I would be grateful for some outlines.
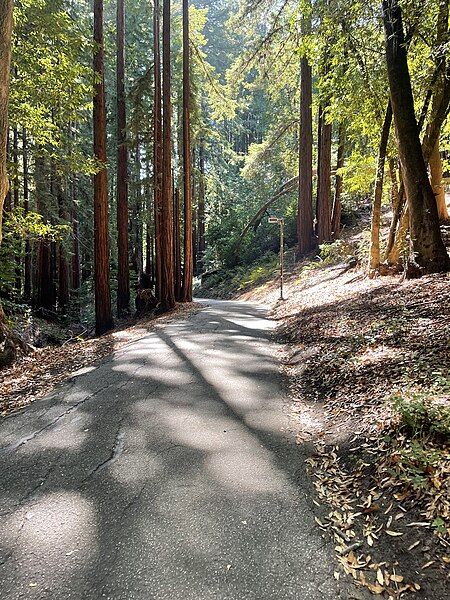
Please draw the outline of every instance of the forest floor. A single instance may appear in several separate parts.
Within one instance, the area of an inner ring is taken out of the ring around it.
[[[197,303],[177,305],[175,310],[160,316],[150,316],[137,320],[128,320],[121,323],[110,333],[101,337],[85,339],[75,338],[67,340],[60,345],[51,345],[37,349],[30,354],[24,356],[11,367],[0,371],[0,417],[4,417],[25,407],[37,400],[46,396],[58,384],[68,379],[74,373],[96,364],[102,359],[128,344],[136,341],[158,327],[163,326],[174,319],[183,318],[201,308]]]
[[[286,281],[286,301],[279,301],[279,281],[269,264],[253,268],[263,280],[247,275],[243,279],[244,292],[236,295],[242,299],[263,302],[272,305],[272,318],[278,322],[277,338],[282,348],[281,363],[291,397],[300,451],[305,454],[315,491],[316,523],[326,537],[331,535],[336,545],[336,579],[347,576],[376,595],[388,598],[417,598],[443,600],[450,597],[450,290],[450,275],[435,275],[409,281],[397,277],[367,278],[363,271],[342,261],[332,260],[323,262],[305,262],[291,268]]]

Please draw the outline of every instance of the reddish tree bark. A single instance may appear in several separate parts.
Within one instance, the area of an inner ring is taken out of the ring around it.
[[[29,170],[28,147],[28,142],[26,129],[24,128],[22,132],[23,158],[23,189],[24,209],[24,213],[28,215],[29,209]],[[28,238],[25,241],[24,273],[24,296],[26,301],[30,301],[32,294],[31,271],[31,244]]]
[[[173,250],[173,240],[172,187],[172,133],[171,129],[172,121],[171,92],[171,4],[170,0],[163,0],[163,103],[163,152],[162,179],[161,235],[161,309],[170,311],[175,305]]]
[[[317,208],[317,235],[319,245],[331,241],[332,237],[331,224],[331,210],[330,206],[331,188],[331,154],[332,132],[332,124],[326,121],[325,113],[322,113],[322,120],[320,142],[320,161],[318,167],[318,185]]]
[[[69,274],[69,267],[67,253],[64,243],[58,243],[58,307],[60,312],[65,313],[68,307],[70,299]],[[69,219],[66,204],[66,202],[60,182],[58,184],[57,190],[59,217],[61,221],[68,222]]]
[[[299,162],[299,190],[297,223],[298,245],[298,254],[303,255],[313,249],[316,243],[314,234],[313,211],[313,151],[312,92],[312,69],[307,57],[301,57],[301,84],[300,117]],[[310,29],[310,20],[303,24],[304,33],[308,33]]]
[[[184,212],[184,263],[181,301],[186,302],[192,302],[193,284],[193,231],[191,165],[191,142],[190,119],[190,57],[189,34],[189,4],[188,0],[183,0],[183,166]]]
[[[119,316],[123,316],[129,313],[130,309],[129,253],[128,224],[128,153],[126,127],[127,126],[126,113],[125,82],[125,5],[124,0],[117,0],[117,61],[116,65],[117,71],[116,76],[117,98],[117,225],[118,239],[117,310]]]
[[[94,93],[93,125],[94,129],[94,154],[96,158],[102,165],[94,177],[94,274],[95,296],[96,328],[97,335],[101,335],[111,329],[113,325],[111,302],[109,263],[108,195],[106,139],[106,112],[104,74],[104,46],[103,23],[103,0],[94,0],[94,56],[93,67],[97,77]]]
[[[335,180],[335,187],[332,214],[332,234],[334,241],[340,237],[341,227],[341,221],[342,207],[341,198],[343,187],[343,178],[339,171],[344,166],[345,154],[345,140],[346,136],[345,125],[344,123],[340,123],[339,127],[337,161],[337,170]]]
[[[0,64],[0,244],[2,239],[2,225],[3,207],[9,187],[7,171],[8,120],[9,87],[10,79],[11,47],[13,0],[0,0],[0,55],[1,59]]]
[[[174,267],[175,289],[175,297],[177,301],[182,302],[182,284],[183,282],[182,277],[181,254],[181,230],[180,199],[180,192],[178,188],[174,189],[173,220],[173,228],[174,250]]]
[[[154,215],[155,237],[155,261],[156,295],[157,299],[161,301],[162,265],[161,260],[162,252],[161,248],[162,212],[162,164],[163,160],[162,139],[162,111],[161,88],[161,66],[160,43],[160,4],[159,0],[154,0],[154,7],[153,23],[154,45],[154,144],[153,167],[154,189]]]
[[[196,261],[197,265],[197,273],[201,273],[203,271],[204,263],[204,256],[206,247],[205,240],[205,169],[204,146],[204,141],[200,139],[199,152],[199,168],[200,176],[198,190],[197,222],[197,257]]]

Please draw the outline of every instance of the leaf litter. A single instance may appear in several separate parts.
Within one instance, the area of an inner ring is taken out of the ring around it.
[[[418,280],[401,282],[398,278],[388,277],[372,280],[340,265],[313,270],[304,280],[292,277],[287,285],[288,301],[274,305],[273,315],[279,321],[278,340],[284,344],[282,367],[288,380],[298,426],[298,443],[311,449],[311,455],[306,462],[316,492],[317,526],[333,539],[337,557],[343,572],[374,595],[387,598],[431,598],[438,600],[450,598],[450,448],[448,439],[421,431],[412,433],[393,410],[392,396],[397,395],[404,399],[415,394],[428,394],[438,403],[449,406],[450,322],[450,279],[448,275],[433,275]]]

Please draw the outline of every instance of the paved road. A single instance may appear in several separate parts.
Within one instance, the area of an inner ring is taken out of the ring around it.
[[[21,598],[61,600],[75,599],[152,600],[322,600],[354,597],[348,590],[338,590],[334,575],[333,551],[323,540],[314,524],[302,457],[293,442],[273,349],[268,339],[272,325],[263,308],[247,303],[211,301],[203,310],[188,320],[176,321],[117,352],[109,361],[75,376],[46,399],[0,424],[0,596],[2,600]]]

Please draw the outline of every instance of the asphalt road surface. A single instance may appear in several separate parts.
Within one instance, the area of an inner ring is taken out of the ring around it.
[[[0,600],[23,598],[61,600],[75,599],[150,600],[328,600],[360,598],[332,577],[336,566],[332,547],[321,536],[313,517],[309,483],[304,472],[304,457],[295,446],[270,335],[273,326],[263,308],[249,303],[209,301],[202,311],[185,320],[175,321],[118,351],[100,365],[76,374],[48,397],[0,423]]]

